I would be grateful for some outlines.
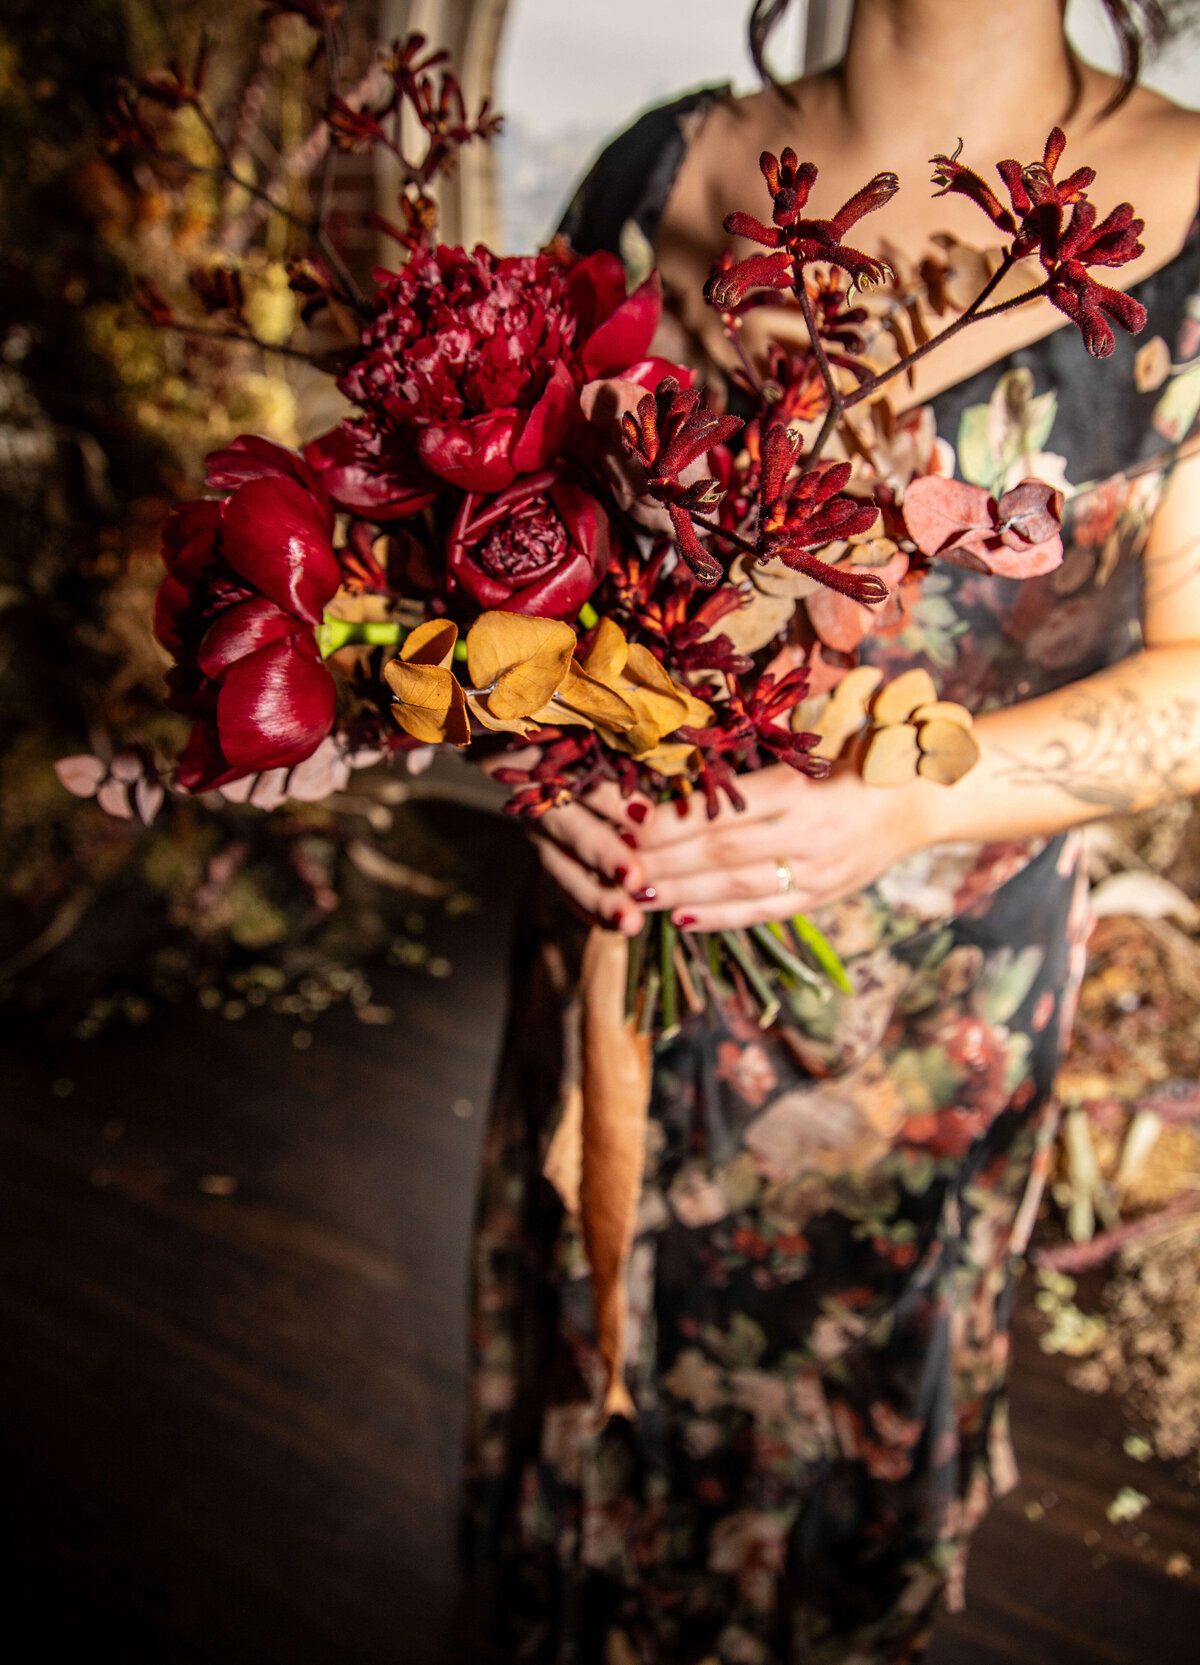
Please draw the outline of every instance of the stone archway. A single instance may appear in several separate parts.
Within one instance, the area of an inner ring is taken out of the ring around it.
[[[509,0],[382,0],[379,13],[380,38],[389,40],[415,30],[424,34],[433,46],[449,50],[469,110],[474,111],[484,98],[493,98],[496,64]],[[493,145],[473,144],[465,148],[457,174],[439,184],[436,192],[441,212],[440,236],[443,241],[468,245],[481,240],[498,247],[500,233],[497,162]],[[377,172],[377,189],[383,213],[395,205],[396,170],[389,157],[380,150]]]

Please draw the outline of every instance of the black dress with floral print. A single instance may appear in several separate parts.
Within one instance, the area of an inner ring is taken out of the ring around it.
[[[632,1326],[629,1375],[639,1420],[597,1420],[602,1374],[592,1339],[590,1288],[577,1227],[541,1170],[576,1073],[578,932],[547,895],[523,920],[510,1035],[486,1144],[474,1268],[472,1409],[467,1462],[467,1541],[478,1563],[500,1569],[502,1657],[545,1665],[869,1665],[921,1656],[938,1603],[959,1601],[969,1533],[1014,1477],[1003,1399],[1014,1283],[1054,1134],[1049,1092],[1083,970],[1087,916],[1078,834],[1046,840],[944,846],[912,856],[817,918],[846,960],[856,994],[814,1007],[806,1033],[760,1032],[736,1013],[694,1018],[656,1051],[646,1176],[628,1282]],[[924,664],[946,696],[981,712],[1075,682],[1138,648],[1141,551],[1172,451],[1200,410],[1200,236],[1194,227],[1183,251],[1136,289],[1150,316],[1144,335],[1099,366],[1067,327],[954,386],[932,401],[939,437],[955,447],[958,476],[998,491],[1032,473],[1066,488],[1064,565],[1024,583],[942,567],[892,635],[870,642],[866,656],[890,671]],[[716,93],[652,111],[606,151],[570,209],[565,227],[581,253],[604,245],[635,261],[650,245],[695,116]]]

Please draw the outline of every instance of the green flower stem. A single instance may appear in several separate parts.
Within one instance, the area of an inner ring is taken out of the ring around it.
[[[404,627],[397,621],[353,622],[325,615],[315,634],[322,658],[327,658],[344,646],[358,644],[393,646],[402,641],[407,633]]]
[[[719,934],[725,949],[741,970],[762,1008],[758,1025],[765,1029],[773,1022],[780,1009],[780,1002],[770,987],[750,951],[747,941],[734,931],[724,931]]]
[[[636,1016],[641,977],[652,921],[647,920],[638,935],[630,940],[628,950],[628,960],[625,1001],[625,1013],[627,1020]]]
[[[465,638],[460,638],[456,640],[453,651],[453,658],[455,662],[462,663],[466,663],[468,658],[467,644]]]
[[[791,979],[803,982],[813,987],[820,987],[820,980],[810,967],[796,957],[778,936],[773,928],[761,924],[750,927],[750,935]]]
[[[841,958],[825,936],[805,915],[798,914],[790,920],[791,927],[800,943],[807,948],[819,966],[842,993],[851,994],[855,992]]]
[[[677,977],[674,955],[677,934],[676,927],[668,915],[661,915],[660,937],[660,970],[662,994],[662,1033],[664,1038],[677,1032]]]
[[[652,966],[646,979],[643,1006],[638,1028],[640,1034],[648,1034],[652,1031],[658,1000],[661,978],[657,967]]]
[[[578,618],[584,629],[592,629],[598,621],[599,616],[590,602],[584,602],[579,611]]]

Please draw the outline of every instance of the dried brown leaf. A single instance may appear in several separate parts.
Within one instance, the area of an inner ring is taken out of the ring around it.
[[[873,702],[872,713],[877,723],[886,725],[906,722],[917,708],[937,701],[937,690],[931,676],[922,668],[915,668],[901,674],[877,693]]]
[[[917,775],[920,757],[916,729],[904,722],[876,729],[870,740],[862,764],[862,778],[870,786],[895,786],[905,784]]]
[[[944,785],[953,785],[970,771],[980,759],[980,748],[971,728],[953,719],[937,718],[920,723],[917,734],[921,755],[917,768],[922,776]]]

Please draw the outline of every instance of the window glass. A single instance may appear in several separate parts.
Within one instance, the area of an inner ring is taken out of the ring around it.
[[[642,110],[694,86],[731,81],[740,91],[758,84],[746,45],[747,0],[605,0],[604,5],[588,6],[556,0],[511,0],[498,69],[496,104],[506,115],[506,131],[500,142],[503,242],[505,250],[526,251],[543,242],[552,232],[571,189],[605,139],[626,126]],[[773,40],[772,57],[781,75],[799,63],[804,6],[795,6]]]

